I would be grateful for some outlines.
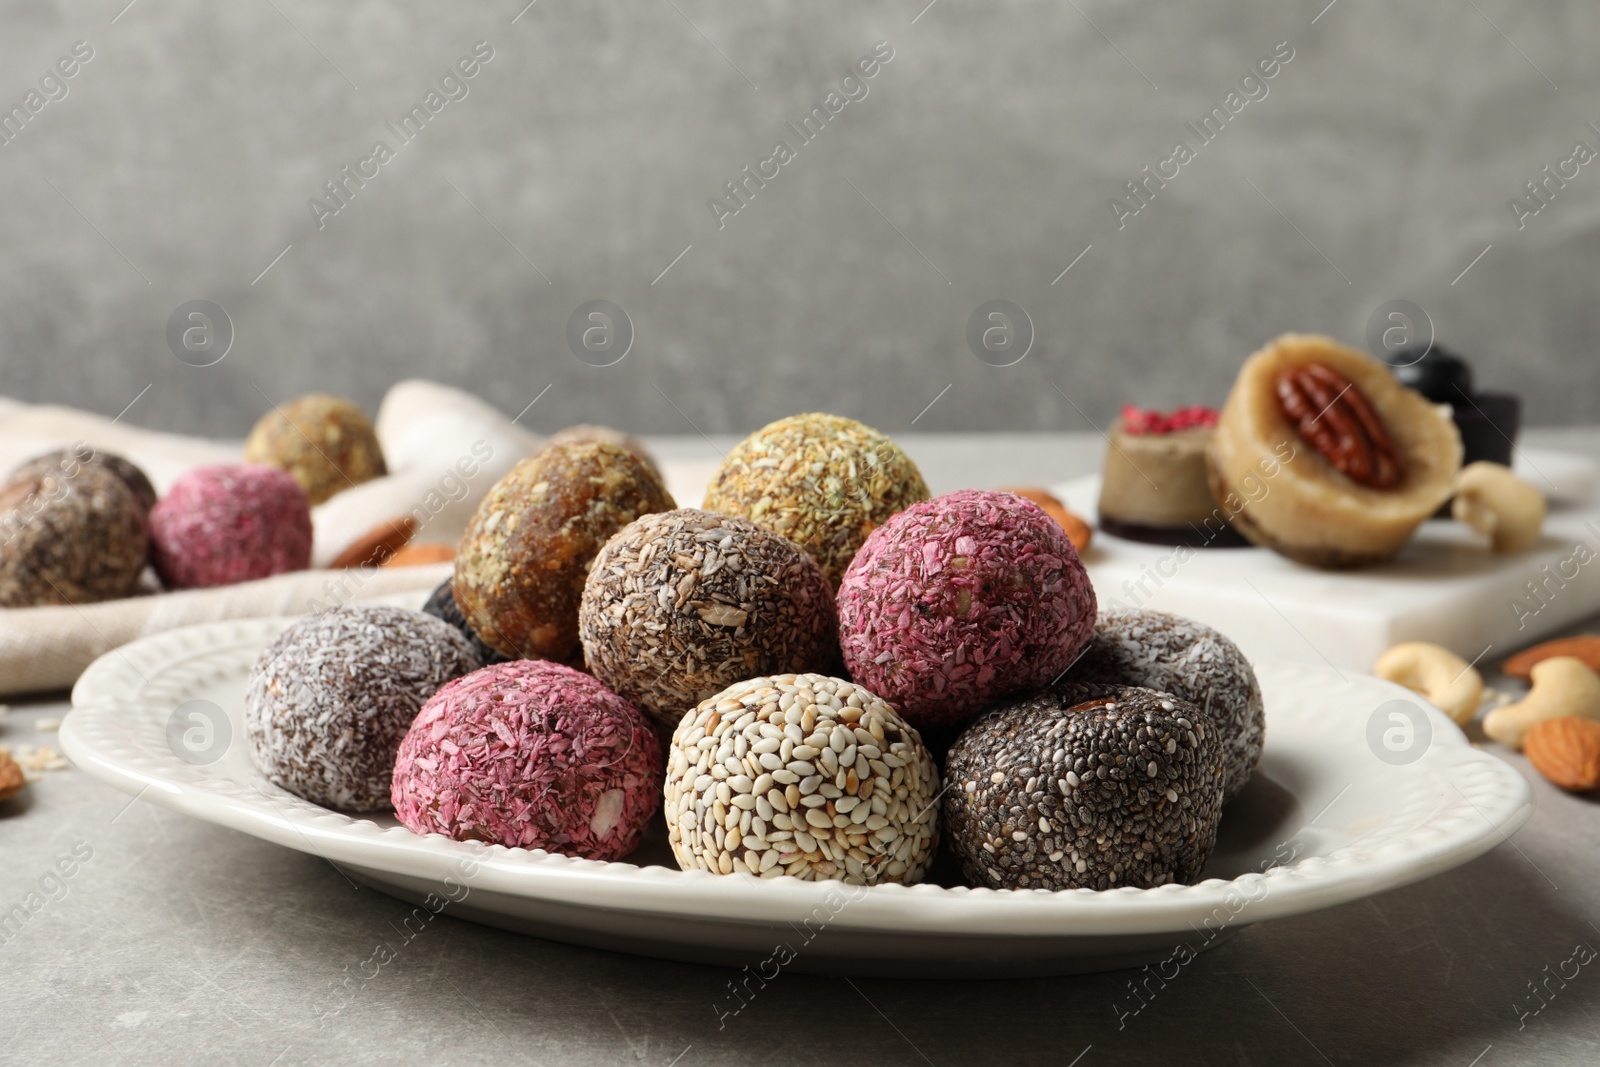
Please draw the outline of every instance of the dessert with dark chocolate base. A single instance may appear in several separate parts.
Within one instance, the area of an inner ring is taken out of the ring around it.
[[[1098,509],[1100,529],[1113,536],[1146,543],[1195,547],[1241,547],[1250,543],[1229,527],[1227,513],[1220,510],[1206,479],[1206,449],[1217,420],[1216,410],[1201,406],[1186,406],[1169,413],[1140,409],[1129,405],[1112,425],[1103,471]]]

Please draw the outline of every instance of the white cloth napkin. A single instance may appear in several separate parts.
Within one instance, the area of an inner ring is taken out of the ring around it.
[[[374,421],[390,474],[344,491],[313,510],[313,568],[326,567],[344,548],[378,525],[410,514],[419,524],[414,542],[455,544],[486,491],[520,459],[537,450],[542,440],[478,398],[437,383],[410,379],[391,388]],[[331,602],[416,592],[418,603],[452,571],[450,563],[344,572],[315,569],[227,587],[159,593],[88,605],[0,609],[0,696],[68,687],[98,655],[141,636],[183,626],[224,619],[304,613]],[[183,472],[196,466],[241,461],[242,445],[145,430],[85,412],[0,398],[0,474],[41,453],[80,442],[127,457],[145,471],[161,494]]]

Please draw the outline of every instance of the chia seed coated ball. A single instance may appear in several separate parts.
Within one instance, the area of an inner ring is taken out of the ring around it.
[[[574,443],[605,443],[614,444],[634,452],[663,484],[665,479],[655,459],[640,439],[623,431],[608,426],[593,424],[576,424],[558,431],[547,438],[546,445]]]
[[[866,538],[893,515],[930,495],[916,465],[889,437],[852,419],[826,414],[802,414],[776,421],[746,438],[730,451],[705,494],[705,510],[745,517],[792,540],[811,554],[834,588]]]
[[[303,489],[312,505],[320,504],[343,490],[387,474],[387,468],[376,433],[366,414],[350,400],[325,394],[308,394],[275,408],[260,418],[245,443],[246,462],[266,464],[287,471]]]
[[[135,592],[148,556],[147,515],[135,493],[120,479],[104,468],[81,465],[71,477],[54,468],[38,473],[18,473],[0,488],[0,607],[80,604],[129,596]]]
[[[919,730],[957,725],[990,700],[1039,688],[1056,679],[1073,661],[1089,637],[1095,619],[1096,597],[1084,567],[1062,528],[1036,504],[1010,493],[963,490],[914,505],[876,531],[857,554],[838,590],[839,629],[844,661],[851,677],[894,704]]]
[[[1225,762],[1226,794],[1230,798],[1244,787],[1261,757],[1265,724],[1264,707],[1260,687],[1250,662],[1233,642],[1210,627],[1188,619],[1156,611],[1114,608],[1101,614],[1086,650],[1065,677],[1067,681],[1114,683],[1166,691],[1203,709],[1213,721]]]
[[[1064,683],[1051,689],[990,710],[969,725],[948,753],[943,806],[946,834],[970,884],[998,889],[1148,888],[1197,880],[1214,845],[1223,800],[1223,758],[1210,721],[1197,707],[1168,694],[1130,686]]]
[[[244,731],[254,763],[273,783],[317,804],[348,811],[373,811],[387,809],[397,752],[420,708],[444,684],[482,666],[468,642],[446,623],[427,615],[389,606],[351,604],[304,618],[264,647],[252,669],[245,700]]]
[[[457,553],[453,584],[454,597],[469,625],[487,644],[509,657],[567,660],[579,649],[578,609],[590,563],[609,537],[640,516],[673,508],[675,502],[643,459],[621,446],[596,441],[550,445],[522,462],[489,490],[463,535]]]
[[[149,527],[153,562],[166,587],[175,589],[221,586],[308,568],[311,559],[312,527],[306,494],[290,475],[274,467],[248,464],[199,467],[180,476],[150,511]]]
[[[602,860],[622,859],[637,847],[661,800],[661,745],[652,727],[639,710],[588,675],[548,661],[524,660],[486,667],[441,689],[420,712],[400,748],[391,793],[397,818],[413,831]]]
[[[808,880],[841,880],[853,884],[916,883],[928,872],[937,840],[938,767],[918,735],[890,705],[855,683],[818,674],[788,674],[743,681],[708,699],[680,722],[669,749],[664,808],[671,846],[682,868],[773,877],[786,874]]]
[[[832,669],[837,663],[835,611],[831,591],[817,564],[794,543],[747,520],[686,508],[646,516],[617,533],[597,555],[585,587],[579,617],[586,664],[596,677],[638,705],[670,733],[688,710],[733,683],[762,675]]]
[[[6,481],[12,482],[24,477],[32,477],[55,471],[68,478],[72,478],[79,469],[86,466],[103,470],[120,479],[132,492],[146,514],[155,502],[158,496],[151,482],[140,468],[125,457],[112,453],[97,450],[80,442],[71,449],[61,449],[35,457],[19,466],[8,475]]]
[[[483,642],[470,627],[455,600],[452,589],[452,579],[446,578],[430,595],[421,610],[426,614],[442,620],[454,628],[467,640],[484,665],[492,665],[510,661],[510,658]]]

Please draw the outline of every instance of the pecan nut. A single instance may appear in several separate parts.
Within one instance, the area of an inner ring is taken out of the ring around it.
[[[1398,453],[1384,425],[1360,387],[1324,364],[1312,362],[1280,372],[1274,385],[1281,408],[1300,434],[1331,466],[1350,479],[1369,488],[1388,489],[1398,485],[1402,473]]]

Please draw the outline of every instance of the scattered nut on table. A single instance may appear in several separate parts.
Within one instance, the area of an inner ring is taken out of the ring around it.
[[[1484,731],[1487,736],[1514,749],[1521,749],[1528,731],[1536,725],[1550,719],[1573,716],[1600,721],[1600,675],[1575,657],[1555,657],[1536,664],[1531,671],[1532,687],[1524,700],[1492,711],[1484,720]]]
[[[1373,671],[1380,678],[1403,686],[1423,695],[1460,726],[1472,720],[1481,702],[1484,686],[1482,677],[1473,666],[1446,648],[1426,642],[1406,642],[1394,646],[1381,656]]]
[[[1592,669],[1600,672],[1600,635],[1586,634],[1548,641],[1523,650],[1510,657],[1503,666],[1503,672],[1508,676],[1525,680],[1529,678],[1532,667],[1541,661],[1559,656],[1570,656],[1580,659]]]
[[[1467,464],[1458,474],[1452,512],[1453,517],[1490,537],[1492,551],[1499,553],[1523,552],[1539,540],[1546,514],[1546,502],[1542,493],[1503,465],[1485,461]]]
[[[1528,731],[1524,741],[1524,752],[1530,763],[1546,778],[1560,788],[1575,792],[1589,792],[1600,788],[1600,722],[1575,716],[1563,716],[1538,723]]]
[[[22,770],[9,754],[0,749],[0,800],[5,800],[19,792],[27,782]]]

